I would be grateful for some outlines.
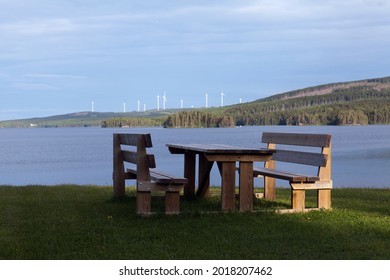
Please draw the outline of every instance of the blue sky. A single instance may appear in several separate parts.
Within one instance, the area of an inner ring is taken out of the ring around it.
[[[91,110],[93,101],[95,111],[108,112],[122,112],[126,103],[126,111],[137,111],[139,101],[141,110],[157,109],[157,96],[166,95],[166,108],[180,108],[182,99],[184,107],[204,107],[206,92],[209,106],[221,106],[221,91],[225,92],[224,105],[250,101],[286,91],[327,83],[390,76],[390,2],[378,0],[309,1],[303,0],[242,0],[208,1],[182,0],[111,0],[0,0],[0,120],[45,116]]]

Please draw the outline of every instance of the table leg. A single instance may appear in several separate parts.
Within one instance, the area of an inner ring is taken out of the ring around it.
[[[188,182],[184,187],[184,198],[187,200],[191,200],[195,199],[195,179],[196,159],[196,153],[186,152],[184,155],[184,177],[187,178]]]
[[[224,211],[231,211],[235,210],[235,166],[236,162],[222,162],[222,179],[221,188],[222,210]]]
[[[208,161],[204,154],[199,154],[199,165],[198,178],[199,182],[197,194],[195,194],[199,197],[205,197],[209,195],[210,188],[210,174],[212,167],[214,163],[213,161]]]
[[[239,167],[240,170],[239,175],[239,186],[240,210],[241,212],[252,211],[253,209],[253,191],[254,193],[253,186],[253,162],[240,162]]]

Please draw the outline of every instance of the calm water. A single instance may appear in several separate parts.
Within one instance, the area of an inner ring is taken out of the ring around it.
[[[171,155],[165,145],[169,143],[219,143],[252,147],[265,147],[259,142],[262,131],[298,132],[311,133],[328,133],[332,135],[332,176],[335,187],[390,187],[390,126],[362,126],[340,127],[328,126],[298,127],[263,126],[261,127],[247,127],[208,129],[174,129],[152,128],[109,129],[97,128],[64,128],[0,129],[0,185],[20,185],[37,184],[50,185],[66,183],[79,184],[112,185],[112,136],[113,132],[130,133],[151,133],[153,142],[152,152],[156,155],[157,167],[162,170],[182,176],[183,172],[183,155]],[[220,178],[216,167],[213,168],[211,181],[212,185],[220,185]],[[262,186],[261,180],[255,180],[256,186]],[[280,181],[279,185],[287,186],[286,182]]]

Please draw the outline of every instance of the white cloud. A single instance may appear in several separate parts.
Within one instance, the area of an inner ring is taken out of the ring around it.
[[[70,20],[65,18],[59,18],[57,19],[39,19],[24,21],[14,22],[0,25],[0,29],[2,32],[14,35],[31,36],[44,35],[48,35],[64,33],[71,32],[77,30],[78,26]]]
[[[60,88],[56,86],[51,85],[46,83],[36,83],[20,82],[22,83],[17,83],[13,84],[13,87],[18,89],[32,91],[50,91],[59,90]]]
[[[37,74],[26,74],[23,76],[27,77],[36,78],[55,79],[84,79],[88,77],[84,76],[76,75],[58,74],[48,74],[41,73]]]

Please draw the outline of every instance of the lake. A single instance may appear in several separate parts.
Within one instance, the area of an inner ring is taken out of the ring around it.
[[[266,147],[259,142],[263,131],[318,133],[327,133],[332,135],[332,177],[335,187],[373,187],[382,188],[390,186],[390,125],[377,125],[375,126],[261,126],[253,127],[185,129],[143,128],[121,128],[113,129],[93,127],[89,128],[39,128],[17,129],[0,129],[0,185],[12,185],[17,186],[26,185],[87,184],[105,186],[112,186],[112,136],[113,132],[128,133],[151,133],[153,144],[151,151],[156,157],[157,167],[162,170],[182,176],[183,172],[183,155],[170,155],[166,143],[217,143],[250,147]],[[219,186],[221,180],[217,168],[213,167],[211,184]],[[262,180],[256,178],[255,185],[262,186]],[[277,185],[288,186],[287,182],[279,181]],[[133,185],[135,181],[128,181],[127,185]]]

